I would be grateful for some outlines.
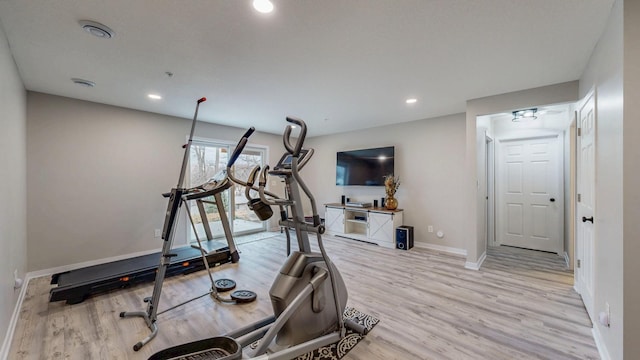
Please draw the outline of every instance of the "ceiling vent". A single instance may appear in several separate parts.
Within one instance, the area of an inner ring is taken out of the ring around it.
[[[83,20],[79,22],[79,23],[84,30],[97,37],[105,39],[109,39],[115,37],[115,32],[108,27],[100,23],[88,20]]]
[[[95,83],[91,81],[83,79],[77,78],[72,78],[71,80],[76,84],[81,86],[88,87],[94,87],[95,85]]]

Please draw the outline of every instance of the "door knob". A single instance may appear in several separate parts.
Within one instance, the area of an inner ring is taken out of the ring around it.
[[[550,202],[555,202],[555,198],[550,198]]]
[[[593,216],[592,216],[588,218],[583,216],[582,218],[582,222],[586,222],[588,221],[592,223],[593,223]]]

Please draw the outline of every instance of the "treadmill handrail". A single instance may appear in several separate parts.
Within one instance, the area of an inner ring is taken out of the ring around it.
[[[231,187],[232,183],[227,179],[225,179],[218,184],[217,184],[215,188],[209,190],[203,191],[194,191],[187,194],[182,197],[186,200],[195,200],[206,197],[214,195],[223,191]],[[193,189],[198,189],[197,187]]]

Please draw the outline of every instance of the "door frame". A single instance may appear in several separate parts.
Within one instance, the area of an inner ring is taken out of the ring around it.
[[[577,128],[577,107],[574,106],[573,119],[567,131],[569,132],[569,155],[568,174],[569,178],[568,187],[568,193],[565,193],[565,206],[568,205],[569,209],[565,209],[565,214],[568,214],[564,221],[568,229],[565,229],[566,235],[565,243],[569,246],[565,248],[564,257],[568,270],[575,271],[575,262],[576,257],[575,253],[576,239],[576,223],[577,217],[576,213],[577,191]],[[575,106],[579,105],[576,101]],[[575,282],[575,273],[574,275],[574,284]]]
[[[586,294],[590,296],[585,302],[585,293],[589,291],[584,288],[583,277],[582,272],[586,265],[578,263],[584,259],[578,259],[584,245],[579,236],[581,232],[579,230],[581,219],[579,219],[580,214],[578,192],[581,190],[579,186],[581,178],[581,172],[580,149],[582,140],[582,136],[576,136],[575,190],[575,195],[574,204],[575,208],[573,222],[575,230],[574,233],[574,289],[581,297],[586,310],[592,321],[595,321],[595,304],[594,299],[596,291],[594,278],[597,271],[595,261],[593,261],[596,257],[595,250],[595,246],[592,247],[591,258],[591,262],[587,268],[591,270],[591,274],[590,278],[591,282],[590,286],[592,290],[592,294]],[[595,149],[597,145],[597,125],[598,121],[597,94],[595,87],[592,87],[586,95],[576,103],[576,127],[577,135],[581,132],[580,119],[580,115],[582,110],[589,101],[593,101],[594,124],[593,145],[594,149],[593,168],[593,177],[594,187],[597,180],[597,173],[595,169],[597,160],[595,157]],[[593,217],[596,218],[597,212],[597,195],[594,190],[592,203]],[[595,245],[597,232],[597,222],[593,221],[593,236],[592,243]]]
[[[495,232],[496,227],[495,192],[495,145],[496,143],[492,137],[485,132],[485,140],[486,144],[485,148],[486,152],[485,158],[486,164],[486,168],[485,172],[486,176],[486,191],[487,197],[486,210],[487,214],[486,218],[487,224],[486,228],[487,232],[487,246],[498,246],[497,239]]]
[[[564,257],[564,227],[566,226],[564,216],[564,207],[566,206],[564,196],[564,149],[563,132],[559,131],[544,129],[546,130],[531,130],[531,133],[523,136],[509,137],[501,137],[496,139],[497,146],[495,146],[495,159],[499,159],[501,155],[501,145],[506,142],[541,139],[548,138],[555,138],[557,142],[556,157],[557,155],[557,188],[560,193],[556,195],[556,205],[560,207],[560,213],[562,218],[559,222],[559,233],[558,246],[555,252],[560,256]],[[499,189],[503,186],[501,172],[502,170],[497,160],[495,165],[496,181],[495,189],[496,206],[495,210],[496,214],[496,229],[499,229],[502,221],[502,212],[500,209],[500,193]],[[496,231],[495,242],[496,246],[502,245],[501,240]]]

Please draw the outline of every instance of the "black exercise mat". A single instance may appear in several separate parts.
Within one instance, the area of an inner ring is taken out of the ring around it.
[[[303,355],[297,357],[296,360],[334,360],[341,359],[361,341],[364,337],[364,336],[347,328],[346,331],[346,336],[336,343],[321,347]],[[350,319],[365,327],[367,329],[367,333],[372,330],[374,326],[378,324],[380,320],[372,316],[359,311],[353,308],[347,307],[344,312],[344,319],[346,320]],[[249,346],[255,349],[260,341],[252,344]]]
[[[346,355],[351,350],[365,337],[347,328],[346,336],[336,343],[319,348],[304,355],[297,357],[296,360],[311,360],[340,359]],[[373,329],[373,327],[379,323],[379,319],[367,314],[361,312],[353,308],[347,307],[344,312],[344,320],[350,319],[366,327],[367,333]]]

